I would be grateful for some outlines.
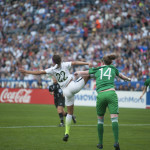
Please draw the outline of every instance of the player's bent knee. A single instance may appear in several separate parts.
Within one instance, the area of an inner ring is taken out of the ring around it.
[[[113,118],[118,117],[118,114],[111,114],[110,117]]]
[[[98,119],[103,119],[105,117],[103,116],[97,116]]]

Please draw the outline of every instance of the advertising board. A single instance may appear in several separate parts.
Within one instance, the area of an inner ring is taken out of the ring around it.
[[[33,104],[54,104],[54,99],[53,95],[51,95],[47,89],[18,89],[4,88],[0,88],[0,103],[16,103]]]
[[[146,93],[141,100],[140,98],[139,98],[141,94],[141,92],[131,91],[116,91],[116,92],[118,96],[119,107],[122,108],[146,108]],[[96,91],[92,90],[81,90],[80,92],[75,95],[75,105],[80,106],[96,106],[96,97],[97,95]]]

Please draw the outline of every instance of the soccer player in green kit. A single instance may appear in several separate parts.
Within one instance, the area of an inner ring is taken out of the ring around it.
[[[111,55],[104,56],[102,60],[102,66],[100,67],[95,68],[91,68],[87,71],[79,71],[74,74],[77,75],[88,75],[90,74],[95,76],[96,80],[96,90],[98,94],[97,98],[96,107],[98,119],[98,131],[99,143],[96,148],[103,149],[103,134],[104,130],[103,127],[104,121],[104,117],[106,110],[107,106],[110,113],[110,118],[111,116],[113,135],[114,133],[115,145],[114,143],[115,150],[120,150],[118,137],[119,137],[118,118],[118,112],[119,114],[118,107],[118,100],[117,95],[115,91],[114,84],[114,80],[115,76],[117,76],[124,80],[129,81],[131,81],[131,79],[127,77],[120,73],[119,72],[112,64],[112,61],[116,59],[116,55],[115,54],[111,54]]]
[[[146,92],[147,90],[148,85],[150,89],[150,79],[147,79],[144,84],[144,86],[145,86],[141,96],[140,95],[140,100]]]

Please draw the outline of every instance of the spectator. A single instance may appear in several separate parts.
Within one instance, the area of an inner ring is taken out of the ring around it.
[[[141,91],[141,88],[139,83],[137,83],[135,89],[135,91]]]
[[[2,58],[0,61],[0,79],[13,80],[28,80],[37,79],[33,76],[28,76],[24,77],[19,73],[17,72],[17,68],[22,64],[23,69],[40,70],[51,67],[51,57],[56,51],[62,55],[65,61],[69,61],[78,60],[87,61],[91,60],[95,63],[106,54],[114,52],[121,56],[114,62],[114,66],[123,73],[128,76],[134,81],[144,81],[150,77],[150,46],[149,42],[150,30],[149,4],[148,0],[143,1],[140,3],[137,1],[103,1],[79,0],[77,4],[75,0],[66,2],[62,0],[58,1],[54,0],[48,1],[27,1],[24,0],[20,1],[14,1],[0,2],[1,7],[0,32],[0,57]],[[83,67],[78,67],[72,71],[88,69]],[[84,4],[86,5],[80,5],[80,3]]]
[[[120,87],[117,89],[123,91],[124,89],[123,85],[122,84],[118,86]]]

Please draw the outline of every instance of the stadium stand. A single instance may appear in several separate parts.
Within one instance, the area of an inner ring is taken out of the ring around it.
[[[142,90],[144,81],[150,77],[150,25],[149,0],[114,0],[110,1],[106,0],[53,0],[50,1],[46,0],[38,0],[34,1],[24,0],[16,1],[18,0],[10,0],[4,1],[0,0],[1,13],[0,24],[0,80],[31,80],[38,79],[34,76],[24,76],[18,72],[18,67],[22,66],[26,69],[36,70],[43,69],[50,67],[52,63],[51,58],[54,53],[60,53],[63,57],[64,61],[71,61],[76,60],[91,61],[96,65],[100,65],[100,60],[105,54],[112,53],[116,53],[119,57],[113,64],[124,74],[130,77],[133,81],[131,89],[129,84],[122,82],[117,82],[119,79],[116,80],[116,88],[119,90]],[[85,67],[81,67],[77,70],[85,70]],[[47,79],[43,75],[42,79]],[[76,70],[72,70],[73,73]]]

